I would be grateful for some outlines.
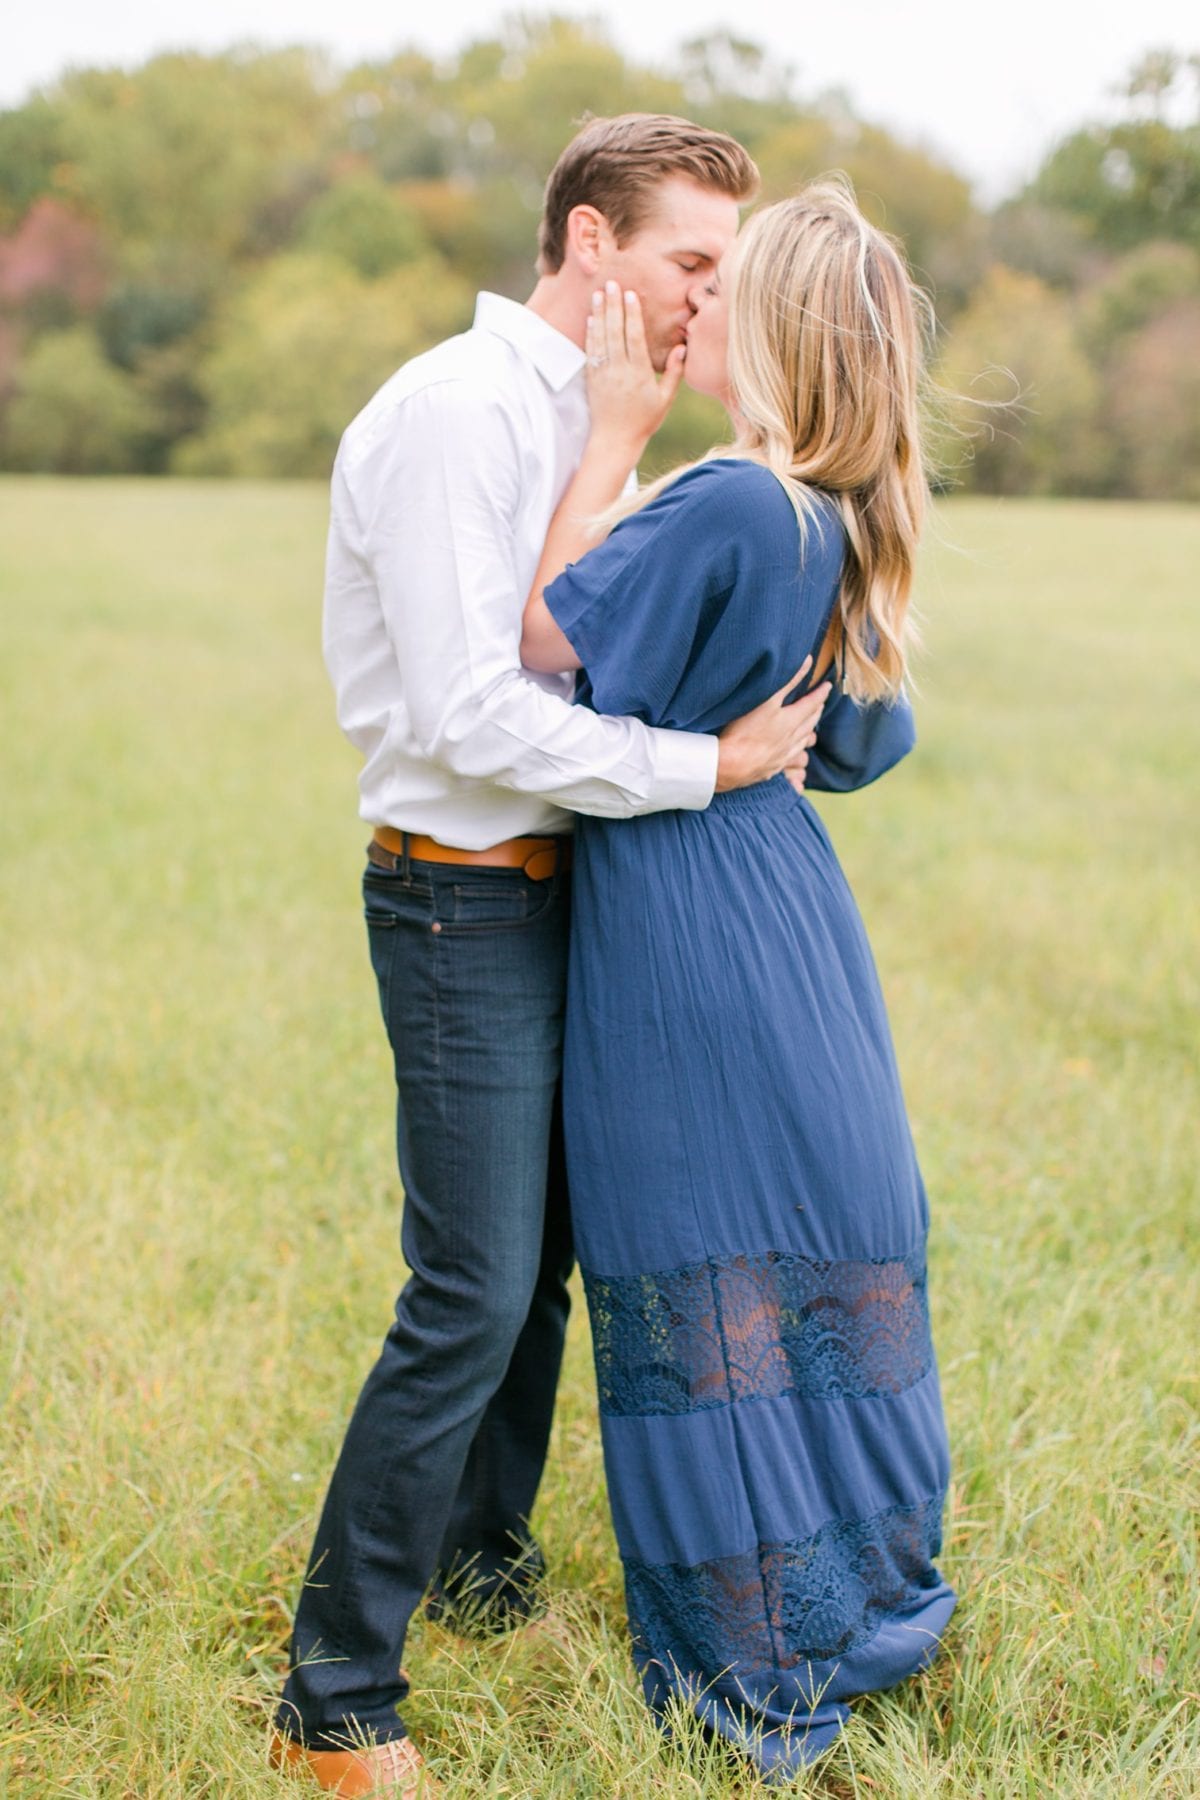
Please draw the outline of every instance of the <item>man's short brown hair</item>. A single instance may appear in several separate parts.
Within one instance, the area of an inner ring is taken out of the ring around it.
[[[589,120],[565,148],[547,181],[539,234],[539,272],[556,274],[565,259],[567,217],[575,206],[590,205],[604,216],[619,246],[635,234],[652,211],[655,189],[666,179],[680,176],[744,202],[752,197],[758,186],[758,170],[749,155],[734,138],[675,116],[635,113]]]

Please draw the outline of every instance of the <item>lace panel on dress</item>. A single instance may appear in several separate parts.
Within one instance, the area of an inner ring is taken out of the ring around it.
[[[585,1272],[602,1414],[620,1416],[678,1414],[750,1400],[796,1395],[805,1398],[866,1397],[901,1393],[925,1376],[933,1361],[923,1255],[879,1261],[820,1261],[776,1251],[706,1261],[680,1269],[619,1278]]]
[[[830,1660],[871,1639],[886,1616],[901,1615],[919,1605],[922,1592],[941,1584],[933,1559],[941,1549],[942,1494],[920,1504],[890,1508],[864,1520],[833,1520],[808,1539],[760,1545],[746,1553],[690,1566],[625,1562],[627,1600],[633,1640],[642,1651],[682,1672],[731,1670],[744,1677]]]

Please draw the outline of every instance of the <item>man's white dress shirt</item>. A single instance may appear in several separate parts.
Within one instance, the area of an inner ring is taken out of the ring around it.
[[[572,809],[611,818],[708,804],[714,789],[718,746],[712,737],[650,729],[633,719],[603,717],[571,704],[573,676],[530,673],[518,662],[522,614],[553,513],[581,458],[589,429],[582,350],[526,307],[485,292],[478,299],[473,328],[407,363],[385,384],[346,430],[334,468],[324,610],[324,648],[342,728],[366,759],[360,778],[360,816],[467,849],[484,849],[508,837],[569,831]]]

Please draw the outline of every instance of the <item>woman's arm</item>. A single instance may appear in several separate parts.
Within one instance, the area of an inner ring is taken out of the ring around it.
[[[840,691],[824,710],[808,760],[807,787],[826,792],[852,792],[872,783],[902,760],[915,745],[915,728],[910,704],[903,696],[888,704],[880,702],[860,706]]]
[[[596,294],[587,324],[588,390],[592,428],[584,456],[553,517],[524,612],[520,659],[529,668],[550,673],[581,667],[580,659],[544,603],[543,591],[568,564],[579,559],[596,537],[590,521],[617,500],[646,445],[664,418],[682,378],[685,354],[682,345],[672,351],[662,378],[656,378],[648,353],[638,297],[609,281],[604,294]]]

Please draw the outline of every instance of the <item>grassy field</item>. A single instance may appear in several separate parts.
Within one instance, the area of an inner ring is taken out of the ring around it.
[[[317,645],[324,493],[311,487],[9,481],[0,484],[2,1045],[3,1437],[0,1447],[0,1795],[22,1800],[287,1795],[262,1762],[265,1729],[311,1527],[348,1410],[386,1324],[399,1275],[387,1057],[359,920],[355,758],[337,735]],[[823,803],[880,961],[934,1214],[932,1298],[956,1471],[943,1567],[963,1597],[944,1655],[926,1677],[867,1703],[801,1791],[835,1800],[1200,1795],[1200,1659],[1196,1042],[1200,644],[1200,511],[1104,504],[945,503],[924,579],[919,752],[876,790]],[[475,1646],[421,1625],[407,1653],[417,1693],[408,1715],[454,1800],[661,1800],[766,1793],[716,1757],[665,1745],[642,1709],[625,1655],[618,1565],[605,1512],[587,1338],[581,1307],[537,1524],[550,1558],[561,1629]]]

